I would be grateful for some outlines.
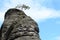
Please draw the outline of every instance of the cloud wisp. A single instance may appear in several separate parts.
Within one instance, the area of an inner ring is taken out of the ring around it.
[[[60,36],[55,36],[57,37],[52,38],[52,40],[60,40]]]
[[[4,19],[4,15],[1,11],[0,13],[0,21],[1,23]]]

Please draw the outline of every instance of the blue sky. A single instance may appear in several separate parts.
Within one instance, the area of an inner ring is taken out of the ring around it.
[[[60,40],[60,30],[59,32],[60,28],[59,25],[60,27],[60,0],[2,0],[4,1],[0,0],[0,27],[4,20],[4,15],[6,11],[10,8],[14,8],[17,4],[25,4],[31,7],[30,10],[24,10],[25,13],[29,16],[33,18],[38,24],[39,30],[40,28],[40,32],[39,35],[40,33],[40,38],[43,40]]]

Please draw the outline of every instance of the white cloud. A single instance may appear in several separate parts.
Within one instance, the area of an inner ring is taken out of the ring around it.
[[[53,18],[60,17],[60,11],[59,13],[60,9],[59,11],[52,9],[41,6],[41,4],[36,2],[35,4],[34,0],[33,1],[31,0],[11,0],[8,2],[4,3],[4,7],[5,9],[4,13],[7,9],[14,7],[18,4],[25,4],[30,6],[32,8],[30,10],[26,10],[25,13],[33,18],[33,19],[38,20],[44,20],[49,18]],[[0,13],[0,15],[4,15],[2,14]],[[3,19],[2,17],[1,20]],[[42,2],[43,2],[43,1],[42,0]]]
[[[58,37],[54,37],[53,40],[60,40],[60,36],[56,36]]]
[[[29,10],[27,13],[27,11],[25,12],[33,18],[33,19],[38,20],[44,20],[50,18],[55,18],[60,17],[60,12],[57,11],[53,9],[51,9],[44,7],[41,6],[41,10],[40,8],[36,7],[37,9],[34,8]]]
[[[0,21],[3,21],[4,19],[4,15],[1,11],[0,13]]]

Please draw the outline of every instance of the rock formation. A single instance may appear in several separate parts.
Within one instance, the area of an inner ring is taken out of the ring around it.
[[[4,22],[3,23],[0,30],[0,40],[40,40],[39,35],[39,29],[37,23],[30,17],[26,15],[23,11],[18,9],[12,8],[13,9],[9,9],[5,14]]]

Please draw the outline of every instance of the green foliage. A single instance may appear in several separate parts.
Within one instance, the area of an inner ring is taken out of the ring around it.
[[[23,4],[24,5],[18,5],[14,8],[20,8],[21,10],[26,9],[24,10],[29,9],[30,9],[30,7]]]

